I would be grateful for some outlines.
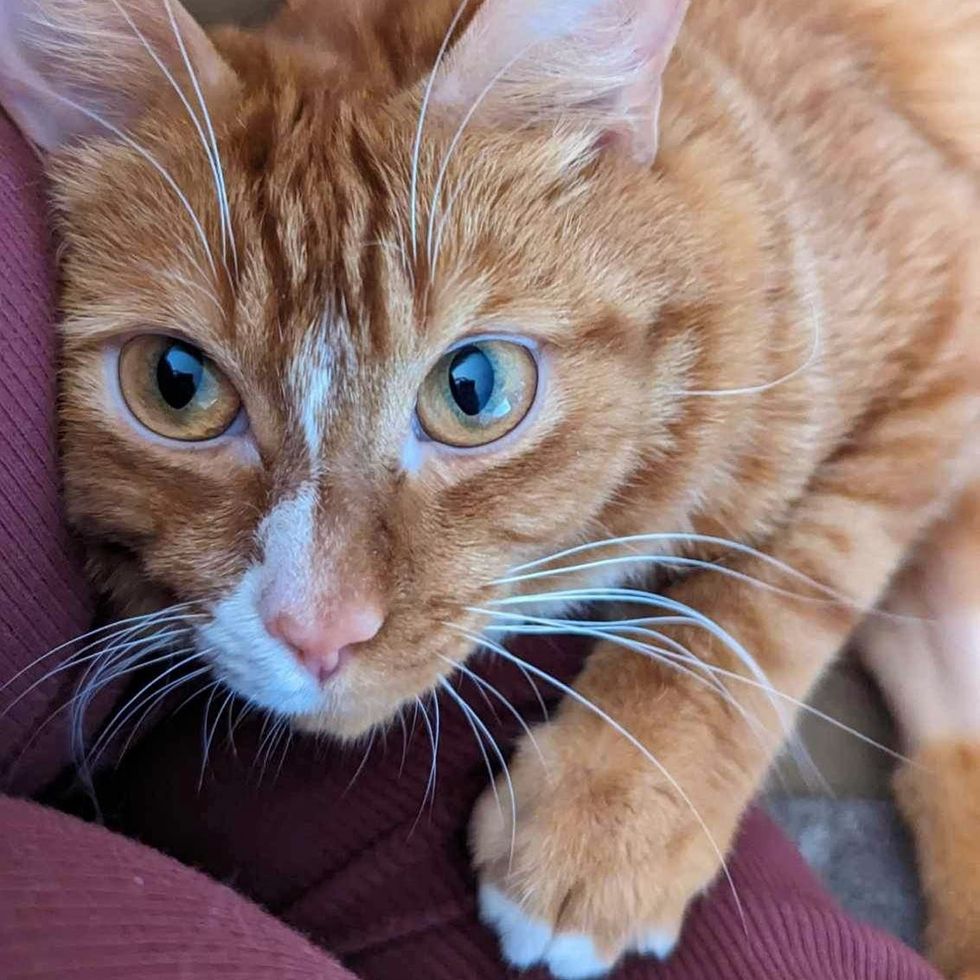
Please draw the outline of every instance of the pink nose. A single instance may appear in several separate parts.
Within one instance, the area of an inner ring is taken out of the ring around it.
[[[328,615],[299,615],[289,612],[280,612],[266,622],[268,632],[288,646],[300,663],[322,684],[337,672],[352,653],[355,645],[372,639],[383,625],[383,616],[375,606],[350,604]]]

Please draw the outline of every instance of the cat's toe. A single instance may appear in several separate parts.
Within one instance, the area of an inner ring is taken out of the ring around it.
[[[479,891],[479,911],[481,921],[497,934],[503,956],[510,964],[523,970],[542,961],[552,938],[552,929],[543,921],[534,919],[522,910],[518,903],[509,898],[498,888],[485,883]]]
[[[555,934],[548,924],[527,914],[517,903],[508,897],[496,886],[484,884],[479,891],[479,910],[481,920],[497,934],[503,958],[512,966],[522,969],[545,963],[556,980],[586,980],[606,974],[613,964],[600,957],[592,940],[584,934]]]
[[[678,933],[665,930],[654,930],[644,934],[632,945],[632,950],[642,956],[650,956],[662,960],[666,959],[673,953],[679,938]]]
[[[613,964],[600,957],[591,938],[583,934],[557,934],[550,943],[546,952],[545,961],[556,980],[587,980],[605,975],[611,968]]]

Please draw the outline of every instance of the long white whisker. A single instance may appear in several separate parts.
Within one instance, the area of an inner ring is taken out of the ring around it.
[[[171,175],[153,155],[118,127],[86,107],[59,93],[51,91],[55,98],[103,127],[148,162],[172,190],[189,216],[206,255],[212,274],[217,275],[217,267],[202,224],[187,197]]]
[[[498,689],[483,678],[460,662],[455,662],[444,656],[439,655],[441,659],[455,669],[461,672],[481,687],[493,694],[509,711],[518,722],[526,734],[540,760],[543,767],[547,769],[544,757],[530,727],[515,707]],[[479,643],[479,638],[461,630],[473,643]]]
[[[696,657],[686,648],[682,648],[699,663],[701,668],[717,676],[754,688],[783,701],[788,705],[824,722],[899,761],[908,763],[912,760],[809,704],[791,696],[769,682],[764,683]],[[526,627],[517,622],[500,626],[488,625],[485,629],[522,635],[537,635],[555,632],[555,628],[548,624],[553,623],[563,631],[565,620],[547,620],[536,617],[514,616],[514,619],[541,619],[541,623]],[[649,635],[672,646],[676,641],[656,631],[643,629],[640,625],[646,620],[623,620],[607,622],[598,621],[593,624],[600,630],[625,627],[642,635]],[[690,620],[671,617],[657,617],[647,621],[661,622],[665,619],[675,622],[685,622],[690,624]],[[503,615],[509,619],[513,614],[490,613],[487,609],[487,615]],[[572,621],[573,625],[581,625],[586,621]],[[610,633],[605,636],[611,640],[614,634]]]
[[[238,273],[238,256],[223,166],[210,112],[196,73],[186,48],[185,43],[171,5],[170,0],[163,0],[173,32],[178,44],[186,70],[191,82],[201,110],[210,141],[211,150],[208,154],[216,180],[222,235],[223,257],[226,239],[231,248],[234,268]]]
[[[739,714],[753,733],[767,748],[771,748],[764,736],[765,728],[734,696],[721,680],[714,676],[707,664],[673,641],[683,652],[673,651],[648,644],[635,643],[604,629],[598,624],[569,624],[560,620],[546,620],[529,616],[544,628],[550,628],[553,634],[568,634],[606,640],[647,657],[711,690]],[[515,632],[522,632],[519,626]]]
[[[434,800],[435,794],[437,774],[437,742],[435,736],[435,731],[422,698],[416,697],[417,704],[422,720],[429,739],[431,750],[431,761],[429,774],[426,786],[413,829],[420,819],[426,804],[430,799]],[[432,698],[435,704],[436,698]]]
[[[90,772],[104,749],[108,747],[115,735],[135,713],[143,703],[143,697],[165,678],[200,658],[200,654],[192,653],[165,670],[157,674],[123,705],[118,710],[99,736],[85,759],[85,769]],[[139,663],[125,673],[155,665],[187,654],[187,650],[170,652],[147,663]],[[117,680],[120,675],[116,674],[100,683],[104,686]]]
[[[677,555],[630,555],[596,560],[579,564],[529,573],[524,575],[499,580],[493,584],[504,585],[557,577],[564,575],[623,565],[651,565],[672,568],[693,568],[719,574],[790,599],[813,603],[839,603],[841,599],[809,596],[783,588],[730,567],[713,562]]]
[[[462,138],[472,119],[494,87],[507,73],[520,60],[534,47],[537,42],[532,42],[517,53],[492,77],[477,96],[463,117],[445,153],[433,192],[428,220],[427,239],[427,256],[431,268],[433,257],[433,234],[435,227],[434,218],[437,213],[442,195],[442,191],[449,165]]]
[[[604,710],[570,686],[490,640],[481,639],[481,645],[512,663],[519,661],[531,672],[597,716],[632,745],[661,773],[692,813],[717,856],[729,885],[744,928],[747,928],[743,907],[725,858],[707,824],[689,796],[662,763],[631,733]]]
[[[680,658],[681,662],[693,666],[700,671],[708,666],[705,661],[698,657],[673,638],[664,633],[627,623],[615,623],[607,624],[584,621],[567,621],[527,615],[520,618],[545,627],[558,628],[562,631],[598,639],[602,639],[617,636],[617,642],[641,652],[648,649],[663,657]],[[635,644],[613,632],[609,627],[622,628],[654,639],[670,648],[653,647],[647,644]],[[783,722],[784,734],[789,735],[791,730],[783,715],[770,698],[775,714]],[[670,617],[674,620],[689,626],[701,626],[700,621],[687,617]],[[776,691],[764,673],[765,683],[761,685],[767,690]],[[740,707],[735,700],[731,698],[731,703],[736,707]],[[494,615],[491,610],[482,610],[485,614]],[[504,614],[506,618],[514,614]]]
[[[372,729],[365,745],[365,749],[360,762],[344,790],[342,795],[346,795],[353,787],[363,771],[367,764],[376,739],[377,733],[377,729]]]
[[[488,755],[478,728],[474,725],[470,716],[473,709],[454,692],[450,696],[459,708],[471,729],[477,745],[483,758],[483,762],[487,770],[487,776],[490,781],[490,790],[493,794],[493,798],[497,801],[497,808],[502,819],[504,814],[504,808],[500,800],[500,795],[497,791],[497,782],[493,775],[493,766]],[[441,677],[438,682],[446,688],[450,685]]]
[[[113,4],[159,69],[171,86],[183,105],[199,137],[209,163],[215,183],[215,189],[219,196],[219,216],[221,227],[223,254],[224,256],[226,229],[224,211],[221,206],[220,195],[220,174],[199,119],[193,110],[183,90],[179,85],[167,65],[159,56],[128,12],[118,0],[112,0]],[[171,20],[176,33],[176,25],[171,14]],[[165,6],[169,7],[168,0],[164,0]],[[185,53],[185,65],[187,61]]]
[[[130,733],[122,747],[117,758],[122,759],[128,752],[144,721],[161,701],[178,688],[210,672],[210,666],[204,666],[196,669],[171,681],[162,689],[144,702],[145,706],[139,717],[134,721]]]
[[[58,666],[46,672],[23,691],[0,712],[0,718],[4,717],[35,690],[55,677],[67,671],[78,668],[87,663],[91,664],[106,659],[115,662],[129,650],[159,639],[161,635],[171,638],[179,636],[189,631],[190,627],[168,631],[164,634],[154,634],[120,644],[114,643],[93,653],[84,652],[102,641],[101,639],[89,645]]]
[[[260,773],[259,782],[260,786],[264,780],[266,771],[274,753],[288,727],[288,722],[284,719],[279,719],[273,728],[271,733],[271,737],[268,741]]]
[[[187,630],[180,630],[173,634],[169,633],[154,634],[144,641],[139,641],[139,648],[135,654],[126,655],[125,650],[136,644],[126,644],[122,652],[113,647],[105,651],[105,655],[92,661],[79,683],[76,693],[68,703],[70,707],[70,717],[69,726],[72,750],[81,778],[90,780],[89,754],[85,750],[85,717],[95,697],[108,686],[117,682],[123,677],[149,666],[164,662],[182,653],[173,649],[176,640],[181,639]],[[163,656],[148,662],[145,658],[162,650],[168,650]]]
[[[699,626],[717,639],[764,685],[768,685],[768,678],[755,658],[735,637],[713,620],[692,607],[672,598],[629,589],[585,589],[537,596],[537,601],[617,601],[621,600],[638,605],[645,605],[668,610],[689,618],[692,626]],[[526,600],[519,597],[513,597],[509,599],[491,600],[490,605],[513,605]],[[470,609],[473,613],[479,610]]]
[[[753,547],[734,540],[712,535],[683,532],[659,532],[606,538],[562,550],[542,558],[516,566],[510,570],[509,576],[498,580],[494,584],[524,581],[522,573],[561,560],[601,548],[659,543],[669,544],[675,542],[704,545],[723,548],[731,552],[754,558],[780,572],[835,600],[847,602],[847,597],[789,565]],[[626,557],[642,560],[651,556],[637,555]]]
[[[101,626],[62,643],[43,654],[16,672],[0,686],[0,693],[4,692],[22,676],[49,658],[79,643],[89,640],[88,644],[71,656],[76,658],[107,638],[103,634],[110,633],[109,640],[149,625],[158,625],[158,617],[172,613],[181,608],[196,605],[192,603],[185,603],[180,606],[172,606],[154,613],[131,617]],[[199,618],[192,614],[184,614],[173,618]],[[121,626],[127,629],[120,630]]]
[[[404,773],[405,766],[407,761],[408,747],[409,743],[408,728],[404,715],[404,711],[405,705],[400,707],[396,717],[401,729],[403,740],[403,745],[398,773],[399,780]]]
[[[511,848],[510,853],[512,861],[516,843],[516,834],[517,812],[516,796],[507,762],[500,748],[487,727],[477,714],[453,688],[451,684],[444,677],[439,679],[440,685],[458,705],[470,721],[471,725],[475,725],[487,740],[489,746],[496,756],[502,767],[502,771],[507,785],[510,798],[511,824]],[[488,758],[484,751],[484,757],[490,772],[491,786],[495,783]],[[499,796],[494,789],[494,794],[499,805]]]
[[[412,252],[413,258],[417,258],[417,222],[418,200],[418,179],[422,139],[434,84],[455,30],[468,5],[469,0],[462,1],[446,32],[427,82],[420,110],[415,137],[413,144],[409,202]]]
[[[215,720],[207,733],[204,748],[204,758],[199,779],[198,792],[200,792],[203,785],[207,760],[209,757],[215,734],[222,715],[229,706],[234,698],[234,691],[229,690],[225,699],[219,707],[216,714]],[[208,709],[206,708],[205,715],[205,720],[207,717]],[[208,703],[208,708],[210,707],[210,699]]]

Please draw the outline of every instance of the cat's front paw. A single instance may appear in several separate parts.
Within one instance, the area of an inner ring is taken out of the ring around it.
[[[611,738],[591,724],[569,724],[569,714],[534,733],[541,755],[525,740],[510,766],[517,818],[516,828],[511,819],[510,787],[504,777],[478,801],[471,825],[471,844],[480,882],[480,918],[497,934],[505,960],[521,969],[544,963],[555,977],[566,979],[602,976],[629,952],[665,958],[674,950],[689,901],[715,878],[721,863],[720,855],[739,816],[730,803],[720,823],[717,845],[667,778],[615,732]]]

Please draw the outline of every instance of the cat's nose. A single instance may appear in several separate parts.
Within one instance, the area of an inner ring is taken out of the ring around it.
[[[265,622],[268,632],[287,646],[299,662],[322,684],[340,670],[344,663],[355,651],[356,646],[373,638],[379,631],[383,623],[383,615],[375,606],[368,604],[347,604],[327,615],[280,612]]]

